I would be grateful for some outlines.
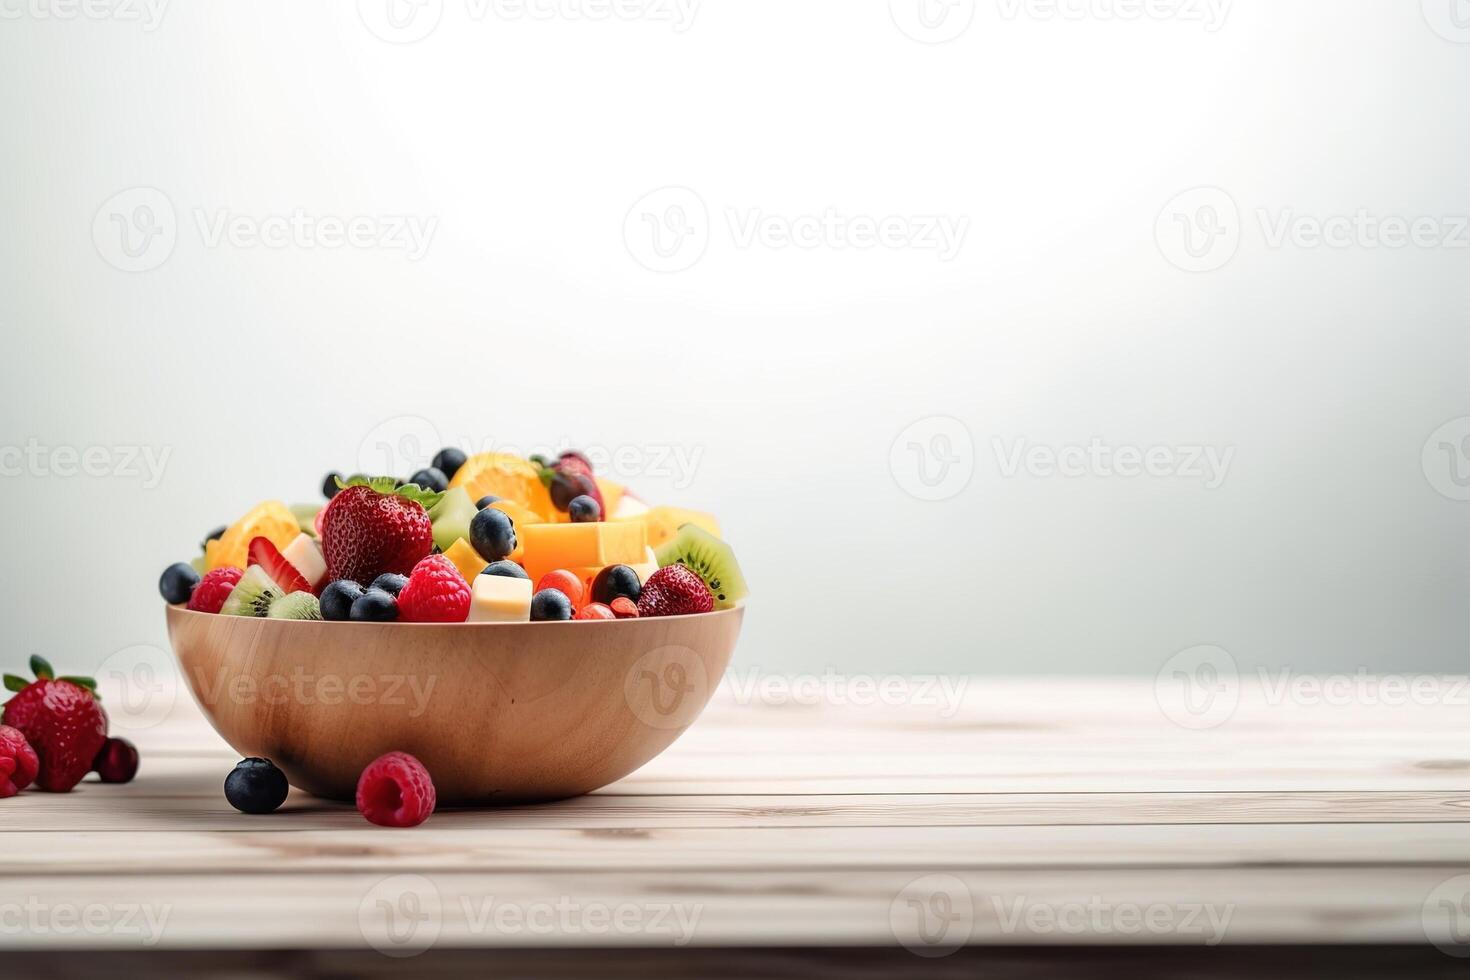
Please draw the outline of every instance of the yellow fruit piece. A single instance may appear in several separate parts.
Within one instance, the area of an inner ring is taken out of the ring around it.
[[[247,566],[249,542],[256,537],[265,537],[279,549],[285,550],[302,531],[296,517],[285,504],[279,501],[267,501],[258,505],[225,531],[223,536],[206,544],[206,565],[209,570],[230,565],[243,569]]]
[[[478,575],[483,571],[487,563],[465,539],[459,537],[443,555],[453,564],[467,582],[473,582]]]
[[[478,454],[469,458],[456,473],[450,484],[450,489],[464,487],[473,502],[487,495],[493,495],[521,504],[547,520],[554,512],[549,491],[541,481],[538,468],[529,461],[510,454],[489,452]]]
[[[502,576],[481,574],[473,580],[471,606],[467,619],[469,623],[528,621],[534,583],[527,580]]]
[[[594,477],[603,500],[604,508],[604,519],[609,519],[612,514],[616,513],[619,505],[626,491],[624,486],[615,482],[599,477]]]
[[[587,568],[599,569],[609,564],[632,564],[644,560],[647,545],[646,530],[640,522],[547,523],[529,525],[524,530],[517,528],[518,538],[525,549],[525,565],[534,582],[547,572],[559,569],[577,570]]]
[[[501,500],[489,506],[501,511],[511,518],[517,531],[517,547],[508,557],[512,561],[522,562],[525,555],[524,539],[521,533],[522,528],[535,524],[544,523],[546,519],[536,512],[518,503],[507,500]]]
[[[717,537],[722,537],[719,524],[713,514],[668,506],[658,506],[633,517],[618,519],[613,523],[641,523],[647,527],[647,545],[656,548],[674,536],[682,524],[693,523]]]

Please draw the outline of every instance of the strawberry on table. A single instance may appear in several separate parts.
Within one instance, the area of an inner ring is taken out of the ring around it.
[[[327,581],[349,580],[364,583],[371,582],[384,572],[406,575],[433,549],[432,524],[427,512],[443,495],[411,485],[396,488],[391,477],[353,479],[322,509],[320,524],[322,550],[327,566]]]
[[[35,751],[39,763],[37,787],[50,792],[67,792],[91,771],[93,762],[107,738],[107,717],[94,693],[95,683],[90,678],[72,677],[56,678],[50,664],[39,656],[32,656],[30,666],[37,679],[31,683],[15,675],[4,675],[4,687],[18,693],[5,704],[0,722],[20,731]]]

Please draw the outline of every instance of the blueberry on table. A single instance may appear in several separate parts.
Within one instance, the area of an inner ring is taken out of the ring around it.
[[[321,612],[324,619],[330,621],[345,621],[349,619],[352,606],[365,592],[358,582],[346,579],[331,582],[322,592],[320,599]]]
[[[169,566],[162,573],[159,584],[160,592],[167,603],[178,604],[187,602],[200,579],[198,572],[190,564],[180,562]]]
[[[448,479],[452,479],[467,459],[466,454],[458,448],[448,447],[442,449],[436,454],[431,462],[432,467],[442,472]]]
[[[536,593],[532,600],[530,611],[530,621],[561,621],[573,619],[574,611],[570,598],[558,589],[548,588]]]
[[[437,492],[445,492],[448,488],[448,478],[444,472],[433,466],[416,472],[409,478],[409,483],[416,484],[424,489]]]
[[[246,758],[239,763],[225,780],[224,789],[227,800],[235,809],[248,814],[263,814],[272,812],[279,808],[286,799],[289,791],[289,786],[284,774],[269,760],[257,758]]]
[[[571,521],[575,523],[592,522],[600,521],[602,517],[601,508],[596,499],[584,494],[574,498],[569,502],[568,511]]]
[[[470,543],[479,554],[489,562],[494,562],[508,557],[516,549],[517,541],[513,519],[501,510],[490,508],[478,512],[472,520],[470,526]]]
[[[384,591],[396,597],[400,595],[403,589],[408,583],[408,577],[400,574],[392,573],[383,573],[372,582],[370,587]]]
[[[396,597],[380,589],[370,588],[352,603],[349,618],[354,621],[375,622],[391,622],[397,620],[399,611]]]

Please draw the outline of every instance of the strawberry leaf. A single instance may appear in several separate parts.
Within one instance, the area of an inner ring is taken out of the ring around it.
[[[372,477],[361,475],[355,475],[344,481],[340,476],[336,481],[340,490],[353,486],[366,486],[383,495],[396,495],[420,504],[426,511],[431,509],[443,498],[443,493],[426,489],[410,483],[399,487],[395,478],[386,476]]]
[[[4,674],[3,679],[4,687],[8,690],[18,693],[28,686],[28,682],[23,678],[12,674]]]
[[[44,680],[51,680],[54,676],[54,670],[48,661],[38,655],[31,655],[29,662],[30,668],[37,679]]]

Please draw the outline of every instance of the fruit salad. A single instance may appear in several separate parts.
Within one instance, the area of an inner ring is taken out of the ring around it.
[[[300,620],[435,623],[607,620],[706,613],[734,607],[747,598],[747,586],[733,552],[711,514],[665,506],[650,507],[623,486],[596,475],[586,455],[568,451],[553,459],[489,452],[471,456],[447,447],[425,468],[406,478],[327,475],[322,487],[325,503],[289,506],[277,501],[262,502],[232,524],[207,534],[197,558],[169,566],[159,580],[165,601],[209,614]]]

